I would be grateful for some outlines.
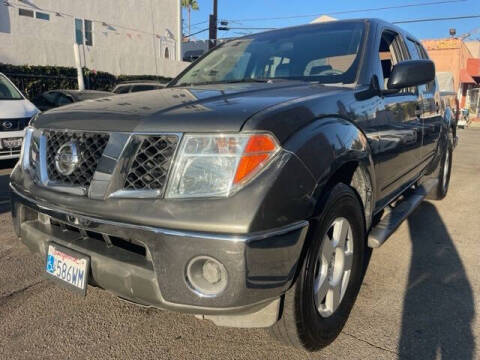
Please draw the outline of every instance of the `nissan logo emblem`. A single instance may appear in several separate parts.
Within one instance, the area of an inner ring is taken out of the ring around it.
[[[67,176],[72,174],[78,166],[80,162],[80,155],[78,149],[78,145],[74,142],[70,142],[62,145],[57,151],[55,157],[55,166],[57,171],[62,175]]]

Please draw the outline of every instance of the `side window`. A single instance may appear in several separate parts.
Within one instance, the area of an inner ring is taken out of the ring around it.
[[[131,92],[136,92],[152,90],[154,89],[154,86],[150,85],[135,85],[137,86],[133,86]]]
[[[60,93],[58,93],[58,97],[56,99],[56,104],[59,106],[65,105],[69,104],[73,102],[72,99],[65,95]]]
[[[420,58],[428,60],[430,60],[426,51],[422,45],[418,43],[415,43],[418,51],[420,55]],[[425,92],[428,93],[435,93],[436,89],[436,85],[435,80],[433,80],[425,85],[426,87]]]
[[[421,55],[419,51],[417,46],[418,44],[417,42],[407,37],[405,42],[409,52],[411,61],[412,60],[416,60],[421,59]],[[424,89],[423,85],[419,86],[410,88],[411,89],[410,91],[418,95],[419,91],[419,90],[424,91]]]
[[[130,86],[121,86],[115,89],[115,93],[120,94],[128,93],[130,90]]]
[[[407,38],[406,42],[408,50],[410,54],[411,59],[414,60],[420,59],[422,58],[419,51],[417,46],[418,44],[414,41],[408,38]]]
[[[393,33],[389,32],[384,32],[382,35],[379,48],[379,59],[382,71],[383,79],[383,88],[387,90],[387,84],[390,77],[393,66],[401,60],[401,53],[398,44],[398,34]]]
[[[50,105],[55,104],[55,99],[57,95],[57,93],[53,92],[47,92],[49,93],[44,93],[42,97],[47,100],[50,104]]]
[[[394,65],[402,61],[409,60],[411,59],[409,52],[402,39],[398,34],[392,31],[385,31],[382,35],[379,48],[379,56],[383,77],[383,88],[387,90],[387,85]],[[402,89],[398,94],[417,94],[417,88],[415,87]]]
[[[33,99],[32,102],[38,107],[44,107],[42,108],[50,107],[53,105],[54,105],[48,98],[45,94],[43,94]],[[1,90],[0,93],[1,95]]]

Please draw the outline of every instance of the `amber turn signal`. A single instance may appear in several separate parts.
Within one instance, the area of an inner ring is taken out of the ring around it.
[[[275,154],[279,147],[273,137],[267,134],[254,134],[256,135],[251,135],[245,147],[244,152],[239,162],[234,180],[234,184],[239,184],[249,179],[266,165],[271,157]]]

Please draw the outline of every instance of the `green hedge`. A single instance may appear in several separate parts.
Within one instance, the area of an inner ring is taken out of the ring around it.
[[[119,75],[117,78],[117,82],[131,81],[135,81],[148,80],[157,81],[163,83],[168,83],[172,78],[165,77],[152,75]]]
[[[56,66],[31,66],[27,65],[21,66],[0,63],[0,72],[4,73],[27,97],[31,99],[39,95],[45,91],[56,89],[78,89],[77,76],[76,68]],[[86,89],[111,91],[117,83],[125,81],[144,80],[154,80],[166,83],[172,79],[151,75],[142,75],[138,76],[122,75],[117,77],[109,73],[84,69],[84,75],[85,85]]]

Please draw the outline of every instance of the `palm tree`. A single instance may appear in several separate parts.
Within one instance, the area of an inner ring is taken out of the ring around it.
[[[197,0],[182,0],[181,3],[182,3],[182,7],[186,8],[188,13],[188,34],[192,33],[191,32],[191,27],[190,29],[191,23],[191,9],[195,10],[199,10],[199,6]]]

